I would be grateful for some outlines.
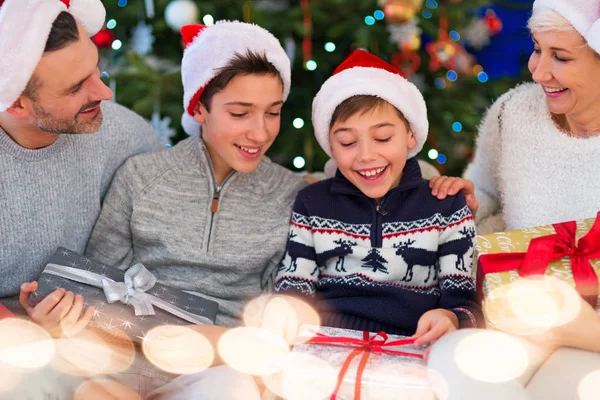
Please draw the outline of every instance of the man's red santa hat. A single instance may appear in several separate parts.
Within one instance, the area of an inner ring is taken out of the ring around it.
[[[17,100],[24,90],[41,58],[53,24],[59,14],[64,11],[70,12],[85,29],[90,36],[94,35],[102,28],[105,18],[105,8],[100,0],[0,0],[0,113],[8,108]]]
[[[220,69],[225,68],[236,55],[244,56],[249,52],[265,55],[266,59],[279,71],[283,84],[283,100],[285,101],[289,93],[291,81],[291,71],[290,60],[278,40],[268,31],[256,25],[235,21],[219,21],[212,26],[198,25],[192,25],[184,26],[181,31],[186,48],[184,52],[181,69],[184,94],[184,107],[185,111],[182,117],[182,126],[189,135],[199,134],[200,124],[193,119],[194,111],[203,92],[208,83],[220,73]]]
[[[331,156],[331,151],[329,139],[329,131],[331,119],[336,108],[344,101],[351,97],[358,95],[369,95],[378,97],[388,102],[400,111],[408,122],[417,143],[416,147],[408,152],[408,158],[415,156],[422,148],[427,138],[428,132],[428,122],[426,105],[422,95],[415,85],[405,79],[397,68],[377,57],[363,50],[356,50],[343,62],[336,69],[331,77],[327,79],[313,100],[312,109],[312,118],[316,139],[327,155]]]

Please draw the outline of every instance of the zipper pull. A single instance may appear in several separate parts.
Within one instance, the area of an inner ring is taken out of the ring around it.
[[[389,213],[386,210],[381,207],[382,206],[378,204],[376,207],[377,214],[378,213],[382,215],[383,216],[385,216]]]
[[[221,187],[217,187],[213,195],[213,197],[211,205],[211,211],[213,214],[217,212],[219,208],[219,203],[220,193]]]

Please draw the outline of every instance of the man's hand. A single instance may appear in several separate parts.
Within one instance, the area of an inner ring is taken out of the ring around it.
[[[89,306],[83,315],[81,315],[83,308],[83,297],[80,295],[75,295],[71,292],[66,292],[65,289],[58,289],[50,294],[34,307],[29,307],[29,300],[30,294],[37,289],[38,285],[36,281],[23,283],[21,287],[19,300],[21,305],[26,311],[33,321],[48,331],[52,336],[56,338],[73,336],[79,332],[87,326],[93,317],[94,308]]]
[[[478,202],[475,196],[475,191],[473,183],[469,180],[455,177],[438,176],[430,179],[429,185],[432,190],[432,195],[441,200],[445,198],[448,195],[454,195],[462,190],[467,204],[474,217],[478,208]]]

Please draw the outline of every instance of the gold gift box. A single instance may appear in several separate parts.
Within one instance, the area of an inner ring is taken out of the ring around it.
[[[533,334],[538,333],[568,316],[579,300],[568,294],[576,291],[564,290],[564,285],[559,284],[564,281],[569,287],[576,288],[571,265],[571,258],[567,256],[550,262],[542,279],[521,278],[518,268],[499,272],[483,273],[488,268],[482,263],[490,263],[484,256],[493,254],[526,253],[532,239],[556,234],[554,225],[536,227],[476,236],[476,253],[477,265],[474,271],[486,321],[489,327],[525,334]],[[576,221],[576,241],[587,234],[594,225],[596,218]],[[598,277],[600,277],[600,258],[589,260]],[[517,262],[511,262],[508,267]]]

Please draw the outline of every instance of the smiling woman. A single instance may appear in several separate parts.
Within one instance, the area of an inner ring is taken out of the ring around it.
[[[535,46],[528,63],[534,83],[524,84],[501,96],[488,111],[480,128],[475,157],[465,173],[465,179],[442,177],[431,182],[434,194],[441,198],[463,189],[468,197],[475,195],[480,204],[476,217],[478,234],[538,226],[559,222],[594,217],[600,208],[600,112],[600,0],[535,0],[529,26]],[[451,344],[468,338],[473,332],[448,336],[447,342],[434,346],[430,362],[441,366],[450,385],[450,399],[503,398],[562,399],[587,398],[581,393],[583,381],[600,369],[600,318],[590,305],[582,301],[579,313],[573,321],[554,327],[540,337],[529,337],[525,346],[529,355],[528,366],[521,376],[505,382],[493,384],[476,381],[456,369],[456,360],[448,360],[443,351]],[[497,365],[492,365],[483,353],[472,358],[482,365],[480,372],[496,371]],[[597,387],[591,398],[597,398]]]
[[[465,188],[465,196],[474,198],[472,210],[479,201],[479,209],[475,216],[479,233],[483,233],[545,225],[557,222],[594,217],[600,208],[600,181],[596,178],[600,166],[600,70],[600,0],[557,1],[551,0],[536,0],[529,24],[535,47],[528,63],[534,83],[523,84],[500,97],[488,111],[481,125],[474,159],[465,172],[463,179],[441,177],[432,181],[434,195],[441,198]]]

